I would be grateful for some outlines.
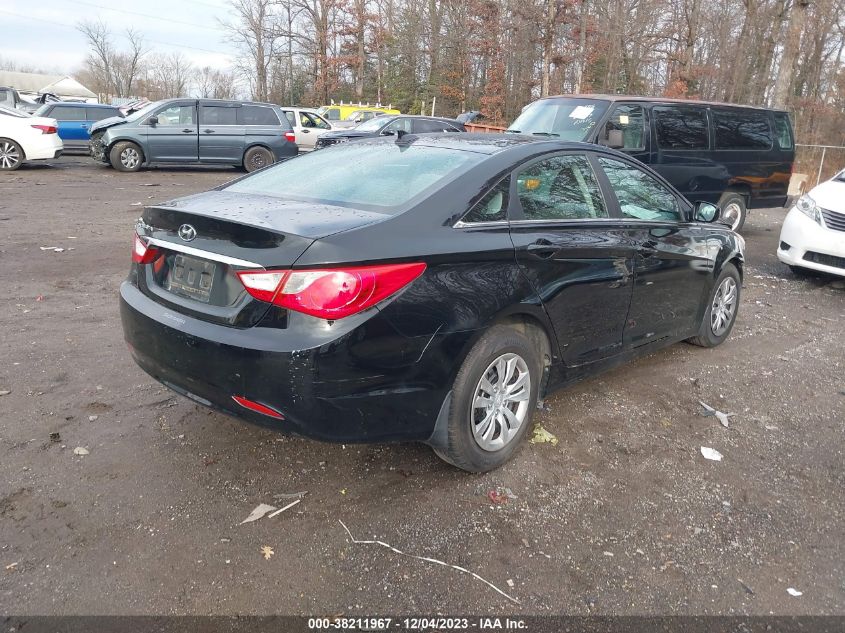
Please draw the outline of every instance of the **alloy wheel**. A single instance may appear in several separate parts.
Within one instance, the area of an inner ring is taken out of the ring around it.
[[[717,337],[722,336],[728,329],[733,321],[736,309],[738,295],[736,281],[731,277],[726,277],[720,285],[713,299],[711,307],[711,331]]]
[[[531,390],[531,376],[525,360],[515,353],[506,353],[493,360],[484,372],[476,387],[470,409],[471,423],[473,436],[480,449],[491,452],[501,450],[515,437],[527,416]]]
[[[20,151],[15,144],[5,141],[0,146],[0,168],[5,169],[13,169],[20,163],[21,159]]]

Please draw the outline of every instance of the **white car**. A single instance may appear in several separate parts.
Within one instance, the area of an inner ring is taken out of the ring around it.
[[[307,108],[287,107],[282,108],[291,125],[295,135],[295,141],[301,152],[308,152],[314,149],[317,138],[323,134],[337,128],[315,111]]]
[[[786,217],[782,227],[777,255],[780,260],[789,265],[795,272],[800,272],[804,269],[811,269],[836,275],[845,276],[845,170],[830,180],[818,185],[808,193],[799,198]]]
[[[62,153],[63,144],[57,132],[57,120],[50,118],[34,117],[22,111],[0,106],[0,171],[13,171],[26,161],[44,160],[56,158]]]

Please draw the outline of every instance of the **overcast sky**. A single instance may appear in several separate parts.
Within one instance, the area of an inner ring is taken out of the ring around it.
[[[129,26],[143,34],[149,49],[156,52],[181,52],[195,64],[218,68],[229,67],[233,62],[234,48],[226,43],[218,19],[229,20],[228,0],[146,0],[135,2],[117,2],[110,0],[0,0],[0,32],[2,36],[1,58],[39,67],[62,74],[71,74],[81,66],[87,52],[85,38],[74,28],[79,21],[102,19],[113,32],[116,46],[123,46],[122,32]]]

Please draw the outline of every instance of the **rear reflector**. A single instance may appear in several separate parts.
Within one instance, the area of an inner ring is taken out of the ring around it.
[[[295,271],[245,271],[238,274],[248,293],[255,298],[292,310],[329,320],[337,320],[365,310],[394,294],[420,276],[426,268],[426,263],[407,263],[371,266]]]
[[[154,261],[157,257],[159,253],[158,249],[147,245],[140,236],[136,233],[134,237],[134,242],[132,254],[132,261],[139,264],[148,264]]]
[[[284,133],[285,139],[289,142],[294,143],[295,141],[295,135],[293,131],[288,131]]]
[[[233,394],[232,399],[240,405],[245,408],[262,414],[277,419],[284,419],[283,415],[274,409],[256,402],[250,400],[241,396],[234,396]]]
[[[41,130],[42,134],[57,134],[57,126],[39,125],[31,125],[31,127],[37,129]]]

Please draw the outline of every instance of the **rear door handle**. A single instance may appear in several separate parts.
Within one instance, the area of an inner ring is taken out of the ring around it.
[[[551,258],[557,252],[558,248],[557,246],[548,240],[542,238],[527,246],[527,251],[538,257],[546,259]]]
[[[656,255],[659,251],[657,243],[649,241],[642,243],[639,250],[643,257],[651,257]]]
[[[202,131],[205,133],[210,134],[215,132],[215,130],[211,129],[206,129]]]
[[[187,128],[182,130],[183,133],[195,133],[195,130],[191,128]]]

